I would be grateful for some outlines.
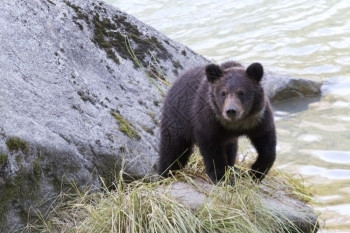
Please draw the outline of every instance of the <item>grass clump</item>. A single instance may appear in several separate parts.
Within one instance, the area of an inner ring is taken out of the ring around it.
[[[198,155],[191,158],[190,166],[173,174],[172,177],[151,182],[147,180],[140,180],[127,183],[123,180],[121,174],[112,192],[107,188],[101,193],[78,192],[75,196],[62,196],[56,200],[66,200],[58,202],[55,208],[46,216],[41,216],[42,222],[27,227],[26,232],[72,232],[76,233],[131,232],[165,232],[169,233],[204,232],[212,233],[221,232],[255,233],[302,232],[284,217],[270,211],[263,206],[260,201],[263,195],[274,195],[262,190],[260,186],[255,183],[248,177],[243,178],[235,173],[232,169],[227,172],[225,180],[217,185],[210,185],[208,178],[205,174],[202,159]],[[190,208],[172,195],[173,186],[180,183],[185,184],[200,195],[204,195],[207,199],[195,208]],[[232,177],[235,182],[234,186],[228,185]],[[281,181],[273,181],[281,183],[287,182],[283,177]],[[297,193],[301,189],[295,189]]]

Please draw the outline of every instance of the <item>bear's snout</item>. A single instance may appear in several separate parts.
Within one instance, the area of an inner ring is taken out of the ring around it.
[[[241,103],[237,97],[236,99],[236,96],[231,95],[226,98],[222,111],[222,115],[226,120],[231,121],[235,121],[241,119],[244,113],[244,108],[243,108]]]
[[[235,117],[237,113],[237,109],[235,107],[231,106],[227,108],[226,111],[226,115],[231,118],[234,118]]]

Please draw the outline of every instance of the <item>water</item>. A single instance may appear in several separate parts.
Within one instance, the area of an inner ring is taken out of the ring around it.
[[[301,174],[306,183],[310,185],[316,196],[313,206],[320,212],[326,228],[321,232],[350,232],[350,0],[329,0],[307,1],[303,0],[289,1],[285,0],[211,1],[180,0],[174,1],[147,0],[137,1],[108,0],[108,2],[131,14],[167,35],[171,38],[188,46],[197,52],[217,62],[233,59],[247,65],[255,61],[262,62],[266,69],[279,73],[324,82],[323,93],[320,101],[309,100],[275,105],[276,120],[278,135],[278,157],[276,166],[296,175]]]

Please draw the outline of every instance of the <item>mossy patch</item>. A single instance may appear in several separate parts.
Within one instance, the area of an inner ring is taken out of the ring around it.
[[[119,65],[120,64],[120,60],[119,59],[115,54],[115,53],[112,48],[112,42],[105,38],[109,36],[109,34],[106,28],[110,30],[116,30],[116,27],[111,22],[108,18],[100,20],[99,14],[95,14],[92,21],[94,28],[93,42],[106,52],[108,58],[112,59],[115,63]],[[121,44],[125,43],[125,38],[124,40],[122,39],[120,34],[115,34],[116,37],[114,41],[118,46],[122,46],[119,44]],[[126,48],[126,44],[124,47]]]
[[[28,143],[26,141],[19,139],[21,138],[15,137],[10,137],[6,142],[7,147],[9,151],[21,151],[26,154],[27,154],[29,149],[28,147]]]
[[[82,21],[85,21],[88,26],[92,28],[93,33],[92,40],[99,48],[105,51],[107,57],[119,65],[121,64],[121,59],[132,61],[134,68],[141,68],[151,77],[165,81],[165,77],[153,63],[158,63],[158,60],[168,60],[173,58],[173,56],[164,45],[162,41],[155,36],[151,36],[144,33],[140,30],[137,24],[132,23],[124,13],[120,12],[111,17],[110,16],[106,17],[107,10],[101,6],[104,4],[98,4],[92,3],[93,9],[88,12],[88,13],[79,7],[65,0],[66,5],[73,9],[76,15],[72,17],[75,24],[77,24],[82,31],[83,29]],[[164,42],[169,44],[168,40]]]
[[[67,5],[68,6],[72,8],[75,12],[76,14],[77,15],[73,17],[73,20],[76,25],[77,24],[80,29],[83,30],[83,26],[82,25],[79,21],[80,20],[86,20],[84,21],[88,22],[88,15],[84,14],[80,7],[76,5],[71,3],[68,1],[64,1]]]
[[[0,169],[5,165],[8,159],[8,156],[3,154],[0,154]]]
[[[142,139],[141,138],[141,137],[137,131],[136,131],[134,126],[129,122],[120,114],[112,111],[111,113],[116,120],[118,121],[119,129],[122,132],[130,138],[134,138],[138,140]]]
[[[158,59],[166,60],[167,59],[172,58],[172,56],[163,45],[156,37],[152,36],[151,37],[143,35],[139,30],[137,26],[129,22],[126,16],[122,15],[115,15],[112,19],[100,17],[99,13],[95,13],[92,22],[94,26],[94,32],[93,41],[102,49],[106,52],[108,57],[115,61],[116,65],[121,63],[115,53],[124,59],[131,60],[136,68],[139,66],[138,62],[132,55],[130,50],[133,50],[134,54],[144,67],[147,67],[150,59],[147,59],[151,50]]]
[[[32,203],[40,197],[40,181],[42,172],[41,171],[41,167],[40,160],[35,160],[32,168],[28,170],[23,167],[21,167],[14,177],[5,180],[5,183],[2,185],[0,195],[0,232],[5,231],[6,233],[9,227],[7,217],[8,211],[12,208],[15,203],[21,203],[20,210],[18,213],[24,222],[26,222],[30,211]]]

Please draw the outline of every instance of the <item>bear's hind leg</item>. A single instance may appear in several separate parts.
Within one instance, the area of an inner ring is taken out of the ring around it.
[[[163,140],[161,140],[160,151],[160,156],[158,166],[158,174],[163,176],[167,176],[170,169],[171,170],[178,170],[184,167],[187,163],[189,158],[193,151],[193,144],[190,142],[186,142],[184,139],[180,138],[175,138],[177,139],[172,139],[171,142],[166,142]]]

